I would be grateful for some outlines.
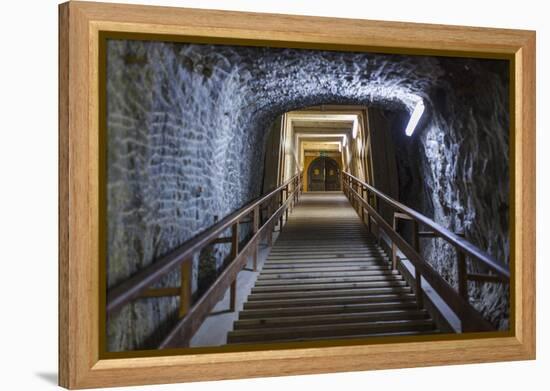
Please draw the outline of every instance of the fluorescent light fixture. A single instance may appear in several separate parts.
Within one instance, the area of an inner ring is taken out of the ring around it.
[[[353,139],[355,139],[357,137],[358,131],[358,122],[356,117],[353,121],[352,134]]]
[[[347,146],[347,135],[343,135],[343,137],[342,146],[345,147]]]
[[[424,105],[422,100],[420,100],[416,105],[411,116],[407,126],[405,130],[405,132],[407,136],[411,136],[413,133],[424,111]]]
[[[342,152],[342,143],[338,143],[339,151],[340,152]]]

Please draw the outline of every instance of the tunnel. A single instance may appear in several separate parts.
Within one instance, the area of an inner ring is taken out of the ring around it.
[[[196,44],[110,39],[107,46],[107,291],[112,291],[154,264],[161,257],[190,242],[228,216],[297,176],[301,189],[289,217],[275,229],[282,240],[308,219],[301,215],[327,201],[319,219],[343,205],[350,220],[369,213],[359,197],[368,185],[464,239],[506,267],[510,264],[509,63],[503,60],[229,45]],[[128,302],[109,313],[106,328],[107,351],[154,349],[161,343],[179,321],[180,296],[149,295]],[[508,330],[510,321],[510,285],[472,280],[465,283],[469,303],[494,330]],[[190,262],[189,287],[193,303],[198,303],[224,271],[232,250],[227,242],[196,251]],[[460,291],[457,250],[446,240],[426,237],[417,242],[419,255],[451,287]],[[205,335],[227,335],[238,311],[216,315],[214,310],[189,346],[205,346],[224,342],[209,342]],[[384,233],[379,220],[373,229],[376,248],[390,260],[393,239]],[[177,266],[149,287],[158,290],[179,285],[184,271]],[[395,210],[378,195],[372,207],[388,225],[395,224]],[[445,310],[426,302],[426,309],[440,328],[453,329],[452,320],[446,319]],[[308,228],[322,236],[327,233],[337,236],[350,225],[333,215],[336,228]],[[402,220],[393,227],[409,243],[416,227]],[[472,276],[493,275],[470,258],[467,271]],[[242,240],[254,234],[250,223],[238,227]],[[402,261],[404,275],[409,269],[408,284],[415,287],[415,272]],[[269,244],[276,250],[277,235],[274,243],[263,243],[260,253],[269,256]],[[363,225],[348,236],[362,235]],[[412,116],[419,121],[410,127]]]

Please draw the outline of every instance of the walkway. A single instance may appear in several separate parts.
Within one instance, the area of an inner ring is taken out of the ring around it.
[[[338,192],[324,193],[307,193],[303,195],[275,243],[244,306],[227,337],[227,343],[281,342],[337,338],[362,338],[375,336],[402,335],[437,332],[435,324],[424,309],[419,309],[412,291],[400,274],[389,267],[388,258],[366,229],[343,193]]]

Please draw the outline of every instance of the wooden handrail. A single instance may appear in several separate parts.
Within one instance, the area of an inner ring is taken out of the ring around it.
[[[185,262],[192,262],[192,257],[194,254],[213,242],[225,231],[242,218],[254,211],[257,207],[273,198],[289,187],[289,185],[294,184],[293,194],[300,189],[301,173],[299,173],[269,193],[251,202],[242,208],[232,213],[209,228],[185,243],[136,273],[128,279],[109,291],[107,295],[106,312],[109,314],[125,305],[138,297],[149,287],[160,280],[164,275]]]
[[[267,233],[270,235],[274,225],[281,219],[292,203],[296,198],[300,191],[300,180],[299,178],[298,185],[289,195],[282,203],[279,207],[258,230],[245,245],[242,250],[223,271],[222,273],[203,295],[199,299],[193,306],[185,317],[181,318],[163,340],[158,347],[160,349],[187,346],[195,333],[216,304],[222,299],[231,281],[235,281],[238,273],[246,264],[248,251],[253,251],[257,249],[257,243],[262,236]]]
[[[431,228],[438,236],[444,239],[449,243],[462,252],[483,264],[496,274],[508,280],[510,279],[510,272],[506,265],[500,262],[465,239],[443,227],[427,217],[401,203],[391,198],[372,186],[362,181],[358,178],[346,172],[342,172],[349,178],[356,182],[381,199],[386,203],[420,223]]]
[[[437,237],[442,237],[455,246],[459,252],[459,256],[467,254],[486,265],[497,274],[498,282],[509,282],[509,272],[506,268],[479,249],[458,235],[451,232],[417,212],[394,200],[378,190],[348,173],[344,172],[343,190],[353,205],[360,204],[361,210],[365,208],[368,214],[367,219],[367,225],[370,231],[370,223],[371,217],[376,223],[388,236],[392,242],[392,248],[396,246],[415,267],[416,294],[420,301],[422,297],[420,280],[423,276],[427,281],[455,313],[461,321],[463,331],[480,331],[493,330],[494,328],[468,301],[467,291],[461,286],[458,292],[429,264],[421,256],[417,245],[413,247],[386,221],[370,203],[370,192],[398,210],[398,218],[408,217],[415,223],[415,231],[418,233],[418,222],[430,227]],[[472,281],[482,279],[476,275],[470,275],[463,269],[464,281],[469,277],[473,277]],[[497,282],[497,278],[493,279],[486,277],[485,282]],[[361,194],[352,187],[361,187]],[[364,196],[363,189],[367,189],[367,197]]]

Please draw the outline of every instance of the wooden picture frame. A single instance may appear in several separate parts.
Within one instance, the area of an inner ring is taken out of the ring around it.
[[[270,376],[304,374],[531,359],[535,356],[535,32],[528,31],[280,15],[82,2],[70,2],[59,6],[59,328],[59,384],[70,389]],[[154,355],[149,357],[101,358],[99,349],[101,313],[100,309],[99,234],[103,220],[98,212],[100,203],[99,114],[100,107],[99,62],[99,38],[102,31],[139,34],[158,34],[168,37],[198,37],[218,43],[237,42],[267,43],[280,47],[327,48],[394,53],[482,57],[488,54],[497,58],[509,59],[513,68],[510,82],[514,110],[511,114],[510,160],[512,211],[511,247],[513,287],[511,291],[513,318],[512,331],[506,337],[407,342],[387,342],[374,344],[180,355]]]

